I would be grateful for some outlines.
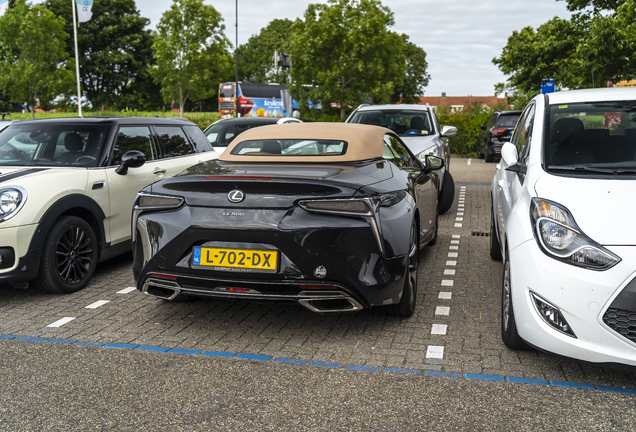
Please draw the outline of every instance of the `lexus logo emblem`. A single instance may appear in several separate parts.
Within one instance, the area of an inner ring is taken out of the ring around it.
[[[240,190],[233,190],[228,193],[228,200],[233,203],[238,203],[243,201],[245,197],[245,196],[244,192]]]

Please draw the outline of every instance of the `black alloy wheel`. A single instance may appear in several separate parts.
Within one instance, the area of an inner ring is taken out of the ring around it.
[[[498,261],[502,261],[502,256],[500,243],[495,225],[495,223],[493,207],[491,205],[491,219],[489,239],[490,241],[490,256],[493,260]]]
[[[508,348],[516,350],[529,350],[531,349],[522,339],[518,334],[513,307],[511,287],[510,264],[508,254],[506,254],[504,265],[502,281],[502,293],[501,316],[501,329],[502,339],[504,343]]]
[[[57,220],[52,227],[46,239],[42,253],[40,272],[34,283],[40,290],[57,293],[72,293],[80,290],[85,287],[94,273],[98,258],[98,250],[97,239],[91,226],[83,219],[73,216],[64,216]]]
[[[409,243],[409,250],[407,258],[407,266],[405,276],[403,277],[404,283],[400,302],[396,304],[379,306],[372,309],[372,312],[382,316],[405,317],[409,317],[413,315],[415,309],[417,296],[418,267],[419,261],[419,250],[418,231],[415,221],[413,221],[411,231]]]
[[[445,214],[451,207],[454,199],[455,191],[455,187],[453,178],[447,169],[444,173],[442,185],[442,189],[440,193],[438,204],[438,214]]]

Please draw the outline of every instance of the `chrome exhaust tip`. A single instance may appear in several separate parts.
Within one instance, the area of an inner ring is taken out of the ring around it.
[[[175,282],[166,280],[163,280],[152,278],[147,279],[142,287],[142,291],[144,294],[159,298],[166,300],[173,300],[177,298],[181,293],[181,289],[180,285]]]
[[[298,300],[300,304],[313,312],[322,313],[352,312],[362,310],[363,306],[353,298],[343,294],[328,293],[331,295],[324,295],[324,293],[312,293],[304,292],[299,295],[307,295],[312,297],[304,298]]]

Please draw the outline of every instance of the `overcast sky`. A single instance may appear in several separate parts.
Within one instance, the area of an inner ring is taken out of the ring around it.
[[[393,11],[395,20],[393,31],[409,35],[411,41],[426,50],[431,79],[424,93],[428,96],[439,96],[443,91],[449,96],[462,96],[469,95],[482,96],[494,94],[494,85],[507,79],[492,62],[493,58],[499,56],[513,30],[518,30],[526,26],[537,27],[555,16],[566,18],[570,16],[565,1],[546,0],[481,0],[382,0]],[[293,20],[303,16],[308,4],[325,2],[302,0],[238,0],[238,41],[241,45],[275,18],[287,18]],[[227,37],[235,44],[235,0],[204,0],[206,4],[211,4],[224,16]],[[141,15],[151,20],[151,27],[155,27],[162,14],[172,4],[172,0],[136,0]]]

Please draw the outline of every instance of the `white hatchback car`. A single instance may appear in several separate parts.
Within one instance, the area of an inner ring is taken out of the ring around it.
[[[508,348],[521,349],[532,347],[550,353],[603,366],[630,368],[636,367],[636,231],[633,220],[636,206],[636,88],[616,88],[559,92],[536,96],[524,110],[516,126],[511,143],[504,144],[492,187],[491,258],[504,260],[502,291],[502,338]]]
[[[17,122],[0,131],[0,284],[9,284],[24,289],[31,281],[40,289],[52,292],[69,293],[83,288],[89,281],[98,262],[131,250],[131,223],[132,207],[138,191],[153,182],[174,175],[195,164],[217,158],[218,154],[197,125],[183,119],[149,118],[63,118]]]

